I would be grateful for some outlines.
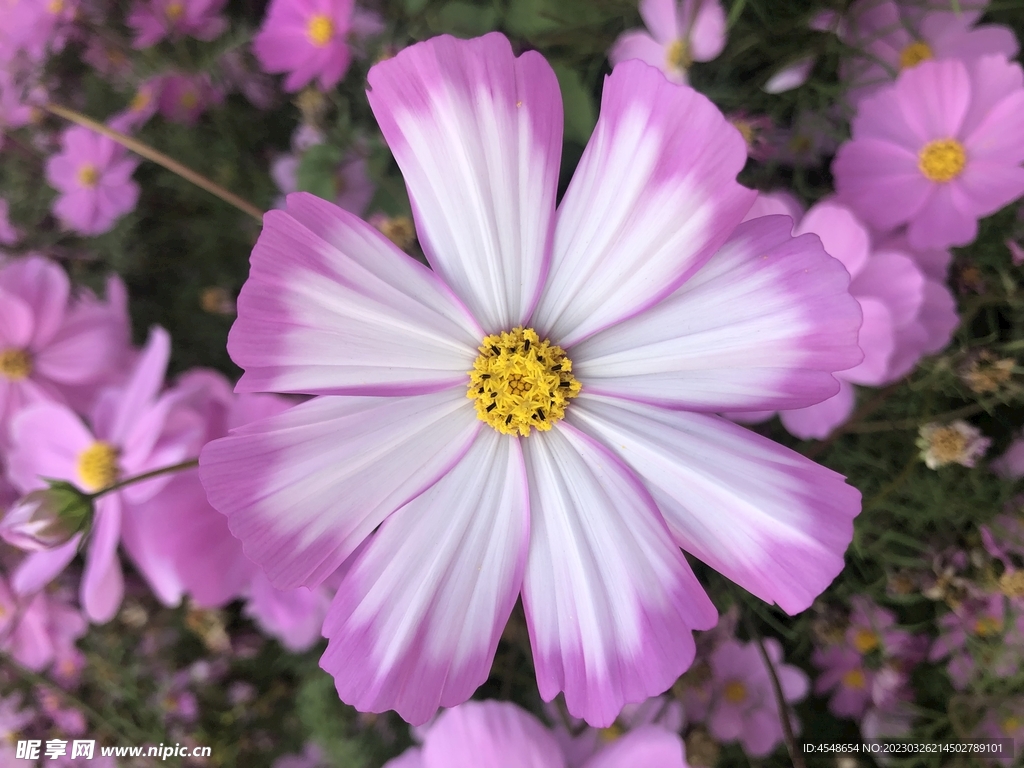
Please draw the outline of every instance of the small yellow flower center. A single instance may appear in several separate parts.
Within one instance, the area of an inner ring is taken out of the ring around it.
[[[928,447],[931,454],[938,464],[942,465],[959,461],[966,451],[968,446],[968,438],[958,430],[947,426],[935,430],[930,438]]]
[[[116,448],[108,443],[98,440],[82,452],[78,457],[77,468],[78,476],[85,490],[92,492],[104,489],[112,485],[117,479],[120,473],[120,469],[118,465],[118,452]]]
[[[86,163],[79,169],[77,177],[81,185],[87,188],[92,188],[96,186],[99,180],[99,172],[95,165]]]
[[[863,690],[866,686],[866,678],[864,672],[860,669],[855,668],[848,671],[842,676],[842,684],[848,688],[859,690]]]
[[[954,138],[930,141],[920,152],[918,166],[925,177],[931,181],[943,183],[951,181],[961,174],[966,164],[966,155],[963,145]]]
[[[726,701],[732,704],[739,704],[745,701],[747,697],[747,690],[744,684],[737,680],[731,680],[724,687],[723,694]]]
[[[323,14],[315,14],[310,19],[308,23],[307,32],[309,38],[313,44],[319,47],[325,46],[331,39],[334,33],[334,25],[330,18]]]
[[[179,100],[181,106],[188,110],[194,109],[199,103],[199,95],[194,89],[188,88],[181,93]]]
[[[410,217],[403,216],[383,218],[377,225],[379,231],[399,248],[405,250],[412,246],[416,238],[415,227]]]
[[[685,72],[692,65],[693,61],[690,50],[690,46],[686,40],[678,39],[669,46],[667,54],[667,64],[670,69]]]
[[[856,631],[853,638],[853,645],[860,654],[866,654],[878,648],[880,643],[880,639],[876,632],[863,628]]]
[[[983,616],[975,621],[974,628],[974,633],[980,637],[989,637],[999,632],[1002,628],[1002,622],[994,617],[990,616]]]
[[[168,4],[165,10],[165,14],[168,20],[173,23],[180,19],[184,13],[184,5],[180,2],[173,2]]]
[[[933,52],[929,45],[922,41],[914,41],[908,45],[901,51],[899,62],[901,69],[913,68],[922,62],[933,58]]]
[[[32,361],[28,352],[21,349],[8,349],[0,352],[0,375],[10,380],[19,381],[28,377],[32,371]]]
[[[1021,728],[1022,722],[1018,717],[1011,715],[1001,722],[1001,728],[1005,734],[1012,735]]]
[[[1024,597],[1024,571],[1019,570],[1011,572],[1007,572],[1002,575],[999,580],[999,588],[1001,593],[1010,598],[1017,598]]]
[[[532,328],[517,327],[511,331],[485,337],[479,349],[480,353],[469,373],[470,379],[467,396],[474,400],[478,418],[504,434],[528,437],[532,427],[545,432],[563,418],[569,400],[578,396],[582,386],[571,374],[571,362],[561,348],[541,339]]]
[[[134,112],[140,112],[147,108],[152,100],[152,96],[149,92],[139,90],[134,96],[130,104],[130,110]]]
[[[606,743],[610,743],[620,738],[623,734],[623,728],[616,723],[614,723],[610,726],[599,730],[599,736],[602,742]]]
[[[748,147],[752,147],[756,136],[755,128],[748,122],[740,119],[732,121],[732,125],[738,130]]]
[[[63,0],[50,0],[47,6],[47,11],[51,14],[56,15],[61,13],[64,8],[64,4]]]

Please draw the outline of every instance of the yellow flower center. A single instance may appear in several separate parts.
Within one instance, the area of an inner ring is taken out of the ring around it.
[[[323,14],[315,14],[310,19],[308,23],[307,32],[309,38],[313,44],[319,47],[325,46],[330,40],[334,33],[334,25],[330,18]]]
[[[853,645],[860,654],[866,654],[878,648],[880,641],[879,637],[876,632],[863,628],[856,631],[853,638]]]
[[[748,122],[741,119],[732,121],[732,124],[740,133],[748,147],[752,147],[756,136],[755,128]]]
[[[1002,629],[1002,622],[994,617],[988,616],[983,616],[975,621],[974,628],[975,634],[980,637],[988,637],[997,633]]]
[[[685,72],[692,65],[693,61],[688,42],[682,39],[678,39],[669,46],[667,54],[667,63],[669,68],[675,70]]]
[[[193,89],[189,88],[182,92],[179,99],[181,106],[188,110],[194,109],[199,104],[199,94]]]
[[[92,492],[102,490],[112,485],[117,479],[120,473],[120,469],[118,465],[118,452],[115,447],[103,441],[96,441],[78,456],[77,469],[78,476],[85,490]]]
[[[51,14],[56,15],[61,13],[64,8],[64,4],[63,0],[50,0],[47,6],[47,11]]]
[[[1021,728],[1022,722],[1018,717],[1011,715],[1001,722],[1001,728],[1006,735],[1013,735],[1017,730]]]
[[[168,4],[165,10],[165,14],[168,20],[173,23],[182,17],[185,9],[181,2],[173,2]]]
[[[914,67],[922,62],[933,58],[933,54],[932,50],[928,44],[922,41],[915,41],[906,46],[901,52],[899,62],[901,69],[906,69]]]
[[[21,349],[8,349],[0,352],[0,375],[10,380],[19,381],[28,377],[32,371],[32,361],[28,352]]]
[[[77,177],[81,185],[87,188],[92,188],[96,186],[99,180],[99,172],[95,165],[87,163],[79,169]]]
[[[130,104],[130,110],[134,112],[140,112],[147,108],[151,101],[152,97],[149,92],[139,90],[134,96]]]
[[[931,181],[943,183],[951,181],[960,175],[966,165],[966,155],[963,145],[956,140],[951,138],[931,141],[920,151],[918,167],[926,178]]]
[[[478,418],[504,434],[528,437],[532,427],[545,432],[563,418],[568,401],[579,394],[582,385],[571,375],[571,362],[561,348],[541,339],[532,328],[517,327],[511,331],[485,337],[479,349],[480,353],[469,373],[470,379],[467,396],[474,400]]]
[[[999,588],[1001,593],[1011,598],[1017,598],[1024,597],[1024,571],[1019,570],[1011,572],[1007,572],[1002,575],[999,580]]]
[[[741,681],[733,680],[727,683],[724,687],[723,693],[726,701],[732,704],[741,704],[747,697],[747,691],[745,686]]]
[[[929,443],[929,449],[936,462],[941,465],[959,461],[967,449],[968,438],[959,431],[951,427],[943,427],[936,430],[931,436]]]
[[[842,680],[843,685],[849,688],[860,690],[866,688],[866,678],[864,672],[860,669],[855,668],[848,671],[843,675]]]
[[[617,723],[613,723],[610,727],[603,728],[598,731],[601,741],[605,743],[610,743],[620,738],[623,734],[623,730]]]

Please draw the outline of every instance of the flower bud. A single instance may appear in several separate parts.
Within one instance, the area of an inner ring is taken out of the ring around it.
[[[79,532],[88,527],[94,512],[92,499],[70,483],[62,481],[51,481],[48,488],[31,492],[17,501],[0,521],[0,537],[12,545],[26,551],[35,551],[52,548],[64,544]]]

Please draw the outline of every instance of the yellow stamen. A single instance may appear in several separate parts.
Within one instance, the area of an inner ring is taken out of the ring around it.
[[[733,680],[724,685],[723,694],[726,701],[732,704],[739,704],[746,700],[747,696],[747,691],[745,686],[741,681]]]
[[[319,47],[325,46],[331,39],[334,33],[334,25],[330,18],[323,14],[316,14],[310,18],[307,29],[307,33],[309,38],[313,44]]]
[[[173,23],[180,19],[184,13],[184,5],[180,2],[173,2],[168,4],[165,10],[165,14],[168,20]]]
[[[151,92],[139,90],[134,96],[130,104],[130,110],[134,112],[140,112],[148,107],[152,99]]]
[[[563,418],[569,400],[578,396],[582,385],[571,375],[571,362],[561,348],[541,339],[532,328],[517,327],[511,331],[485,337],[470,375],[467,397],[474,400],[478,418],[504,434],[528,437],[532,427],[545,432]]]
[[[50,0],[47,6],[47,10],[50,14],[57,15],[61,13],[64,8],[64,4],[63,0]]]
[[[0,352],[0,375],[10,380],[19,381],[28,377],[32,371],[32,362],[31,357],[27,351],[20,349],[8,349]]]
[[[843,675],[842,680],[843,685],[849,688],[860,690],[866,688],[866,678],[864,672],[860,669],[855,668],[848,671]]]
[[[77,177],[81,185],[87,188],[92,188],[96,186],[99,180],[99,172],[95,165],[88,163],[82,166],[78,172]]]
[[[1001,728],[1006,735],[1013,735],[1022,727],[1022,722],[1018,717],[1011,715],[1001,722]]]
[[[900,68],[905,69],[911,68],[916,66],[922,62],[933,58],[933,52],[929,45],[922,41],[914,41],[908,45],[901,51],[899,60]]]
[[[678,39],[670,45],[667,54],[667,63],[669,68],[673,70],[684,72],[692,65],[693,61],[688,42],[682,39]]]
[[[623,730],[617,723],[613,723],[611,726],[601,729],[598,731],[601,741],[605,743],[610,743],[616,740],[623,735]]]
[[[1010,572],[1006,572],[999,578],[999,588],[1001,593],[1013,599],[1017,598],[1024,597],[1024,571],[1020,570]]]
[[[118,462],[119,455],[115,447],[103,441],[96,441],[79,455],[77,465],[77,474],[85,490],[92,492],[102,490],[114,484],[120,473]]]
[[[961,174],[966,164],[966,154],[963,145],[955,139],[951,138],[931,141],[920,151],[918,167],[926,178],[931,181],[943,183],[951,181]]]
[[[866,654],[879,647],[880,642],[880,638],[873,630],[862,628],[856,631],[853,638],[853,645],[860,654]]]
[[[1002,622],[994,617],[988,616],[983,616],[975,621],[974,626],[974,633],[980,637],[988,637],[1001,631],[1002,627]]]
[[[179,100],[181,106],[188,110],[194,109],[199,103],[199,95],[194,89],[188,88],[181,93]]]

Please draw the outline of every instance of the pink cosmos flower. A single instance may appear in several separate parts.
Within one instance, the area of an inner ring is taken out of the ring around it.
[[[995,55],[964,62],[954,60],[927,62],[903,72],[895,84],[864,100],[852,124],[852,140],[840,147],[832,167],[839,197],[872,226],[883,232],[907,223],[910,246],[920,249],[969,244],[977,235],[977,220],[992,213],[1024,194],[1024,73],[1020,65]]]
[[[6,199],[0,198],[0,245],[13,245],[20,239],[21,233],[10,223],[9,216],[9,205]]]
[[[721,53],[726,43],[726,16],[719,0],[641,0],[639,10],[647,30],[635,29],[622,33],[610,49],[608,56],[613,66],[631,59],[638,59],[658,68],[673,82],[686,83],[688,70],[692,63],[710,61]]]
[[[0,6],[0,25],[3,29],[0,38],[0,62],[8,62],[20,53],[25,54],[33,63],[41,63],[49,52],[59,52],[66,42],[68,31],[78,12],[79,0],[15,0]]]
[[[554,738],[535,717],[511,703],[490,700],[468,702],[442,713],[427,730],[422,747],[411,749],[385,764],[385,768],[566,768],[567,763]],[[653,768],[687,768],[684,745],[677,734],[655,726],[644,726],[609,743],[580,768],[634,768],[638,766]]]
[[[40,256],[32,255],[9,261],[0,268],[0,445],[7,443],[7,425],[17,411],[30,403],[79,401],[92,386],[99,384],[122,362],[127,349],[127,317],[116,299],[123,287],[118,279],[110,283],[112,301],[110,305],[85,296],[73,297],[67,274],[58,265]]]
[[[316,78],[321,90],[328,91],[338,83],[348,68],[351,58],[348,38],[352,25],[354,0],[272,0],[261,28],[253,42],[254,52],[264,70],[271,73],[288,73],[284,86],[287,91],[297,91]]]
[[[833,472],[711,413],[808,405],[837,392],[830,372],[857,364],[860,311],[848,292],[848,275],[812,235],[794,239],[784,217],[738,225],[754,196],[734,181],[747,156],[743,141],[707,99],[636,60],[618,66],[606,82],[601,118],[557,213],[555,209],[563,113],[555,73],[536,52],[516,58],[503,35],[465,41],[443,36],[411,47],[370,70],[368,100],[406,179],[429,271],[364,222],[311,194],[291,194],[285,211],[268,212],[229,339],[231,357],[245,369],[237,390],[306,393],[319,397],[208,444],[200,460],[208,497],[276,587],[316,586],[345,562],[348,569],[323,628],[330,644],[320,664],[333,674],[342,699],[365,711],[395,710],[415,724],[466,698],[486,679],[502,629],[521,591],[543,699],[564,691],[569,712],[601,727],[612,723],[624,705],[664,692],[695,657],[691,629],[712,627],[717,614],[683,557],[681,546],[759,596],[792,613],[805,609],[841,569],[860,495]]]
[[[367,159],[356,151],[350,151],[336,170],[337,192],[336,205],[359,216],[364,214],[376,190],[376,186],[369,177]],[[302,159],[293,153],[279,157],[271,166],[271,175],[282,194],[286,195],[298,190],[297,172]],[[286,200],[282,197],[276,201],[275,207],[284,209]]]
[[[858,49],[858,53],[843,61],[840,74],[850,89],[846,96],[853,105],[892,82],[892,71],[908,70],[927,60],[958,60],[967,62],[985,55],[1000,54],[1012,60],[1020,49],[1012,29],[996,25],[975,26],[987,3],[978,3],[961,11],[953,11],[950,7],[919,11],[908,4],[903,6],[892,0],[860,0],[851,6],[846,16],[846,23],[840,35],[847,44]]]
[[[815,693],[819,695],[832,694],[829,700],[829,710],[838,717],[858,719],[862,717],[871,703],[871,690],[876,670],[864,665],[862,655],[852,648],[842,645],[835,645],[822,649],[816,649],[813,656],[813,662],[823,670],[814,684]]]
[[[968,647],[969,638],[981,641],[998,641],[1001,652],[998,659],[989,659],[985,669],[995,675],[1012,675],[1022,661],[1024,622],[1019,617],[1014,623],[1012,614],[1007,612],[1003,595],[997,592],[983,599],[973,599],[966,601],[955,610],[942,616],[939,620],[940,634],[930,649],[928,658],[931,662],[948,658],[947,671],[955,689],[963,690],[969,685],[977,670],[977,664]]]
[[[739,741],[746,753],[753,757],[766,757],[783,741],[782,725],[768,670],[755,643],[742,643],[732,640],[721,644],[711,656],[710,663],[714,675],[716,694],[707,722],[711,735],[718,741]],[[787,703],[795,703],[806,697],[810,686],[807,676],[795,666],[782,664],[782,645],[772,637],[764,640],[765,648],[778,676],[784,699]],[[790,712],[790,719],[795,731],[800,727],[795,716]]]
[[[11,424],[10,478],[24,492],[46,485],[42,478],[65,479],[91,493],[103,489],[122,478],[177,463],[197,451],[195,422],[172,418],[173,397],[159,395],[170,351],[170,339],[164,330],[155,327],[125,387],[107,390],[94,406],[90,428],[65,406],[46,403],[29,406],[18,413]],[[150,499],[166,485],[167,477],[160,477],[99,497],[86,550],[86,563],[81,588],[81,600],[85,613],[92,621],[103,623],[116,613],[123,595],[123,576],[116,550],[121,536],[121,514],[131,514],[132,506]],[[61,572],[75,556],[82,534],[77,535],[61,547],[28,555],[15,572],[12,585],[20,595],[35,592]]]
[[[107,123],[114,129],[124,133],[132,133],[146,123],[156,113],[160,103],[160,98],[166,76],[161,75],[151,78],[140,85],[128,106],[128,108],[110,118]]]
[[[214,104],[220,104],[223,100],[223,92],[213,85],[208,74],[204,73],[194,74],[185,74],[173,73],[162,76],[157,103],[160,113],[165,119],[193,127],[207,108]]]
[[[46,177],[49,184],[62,193],[53,204],[53,212],[65,226],[83,235],[94,236],[108,231],[120,217],[134,210],[139,196],[139,187],[131,178],[139,161],[130,157],[125,149],[111,139],[79,126],[72,126],[62,133],[62,151],[48,160],[46,166]]]
[[[80,612],[69,604],[60,592],[49,594],[44,592],[22,597],[12,592],[4,578],[0,575],[0,648],[25,667],[38,672],[51,667],[50,676],[62,683],[76,678],[82,656],[75,646],[75,641],[85,634],[87,626]]]
[[[227,0],[137,0],[126,21],[136,34],[132,46],[137,49],[147,48],[166,38],[174,39],[189,36],[206,41],[210,41],[221,35],[227,28],[227,20],[219,15]]]
[[[990,468],[999,476],[1009,480],[1017,479],[1024,476],[1024,437],[1017,437],[1000,457],[991,463]]]
[[[997,706],[991,707],[973,731],[974,738],[1012,738],[1016,743],[1024,739],[1024,697],[1017,696],[1000,702]]]

